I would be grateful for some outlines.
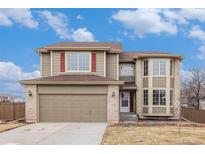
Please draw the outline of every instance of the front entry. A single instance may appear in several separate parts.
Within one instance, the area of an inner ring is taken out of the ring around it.
[[[130,112],[130,92],[128,91],[124,92],[126,91],[122,91],[121,93],[120,91],[120,112]]]

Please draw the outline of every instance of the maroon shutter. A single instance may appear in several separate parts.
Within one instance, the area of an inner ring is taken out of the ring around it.
[[[61,52],[60,55],[60,72],[65,72],[65,52]]]
[[[92,59],[91,57],[92,61],[92,70],[91,68],[92,72],[96,72],[96,53],[94,52],[92,52]]]

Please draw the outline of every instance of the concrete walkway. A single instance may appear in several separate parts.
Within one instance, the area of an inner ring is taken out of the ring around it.
[[[101,141],[105,130],[107,125],[106,123],[36,123],[34,124],[29,124],[15,129],[0,133],[0,144],[19,144],[34,145],[38,144],[43,145],[96,145],[100,144]]]

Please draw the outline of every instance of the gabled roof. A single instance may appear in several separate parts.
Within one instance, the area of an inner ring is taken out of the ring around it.
[[[104,77],[92,74],[87,75],[81,74],[80,75],[64,74],[65,75],[52,76],[40,78],[33,79],[27,80],[23,80],[19,81],[22,85],[31,84],[66,84],[100,84],[98,85],[105,84],[122,84],[125,82],[123,81],[116,80],[106,77]]]
[[[181,60],[184,58],[180,55],[171,54],[167,52],[155,51],[150,52],[144,51],[145,52],[139,51],[134,51],[128,52],[124,51],[126,52],[121,53],[119,57],[119,61],[122,62],[134,62],[134,59],[143,58],[156,58],[154,57],[159,58],[173,58]]]
[[[74,50],[72,49],[79,50],[91,50],[104,51],[108,51],[112,53],[122,53],[122,47],[121,43],[115,42],[59,42],[61,43],[57,43],[50,45],[45,46],[41,48],[38,48],[37,51],[40,52],[48,52],[50,50]]]

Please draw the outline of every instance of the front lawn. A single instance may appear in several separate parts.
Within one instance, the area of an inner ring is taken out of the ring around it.
[[[205,144],[205,127],[203,126],[195,126],[183,125],[181,128],[181,134],[178,133],[178,129],[177,125],[156,125],[150,126],[134,124],[125,124],[121,123],[123,124],[109,124],[105,132],[102,142],[102,144],[132,144],[130,145],[137,144],[142,144],[155,145],[162,144],[160,145],[172,144],[170,145],[177,144]]]

